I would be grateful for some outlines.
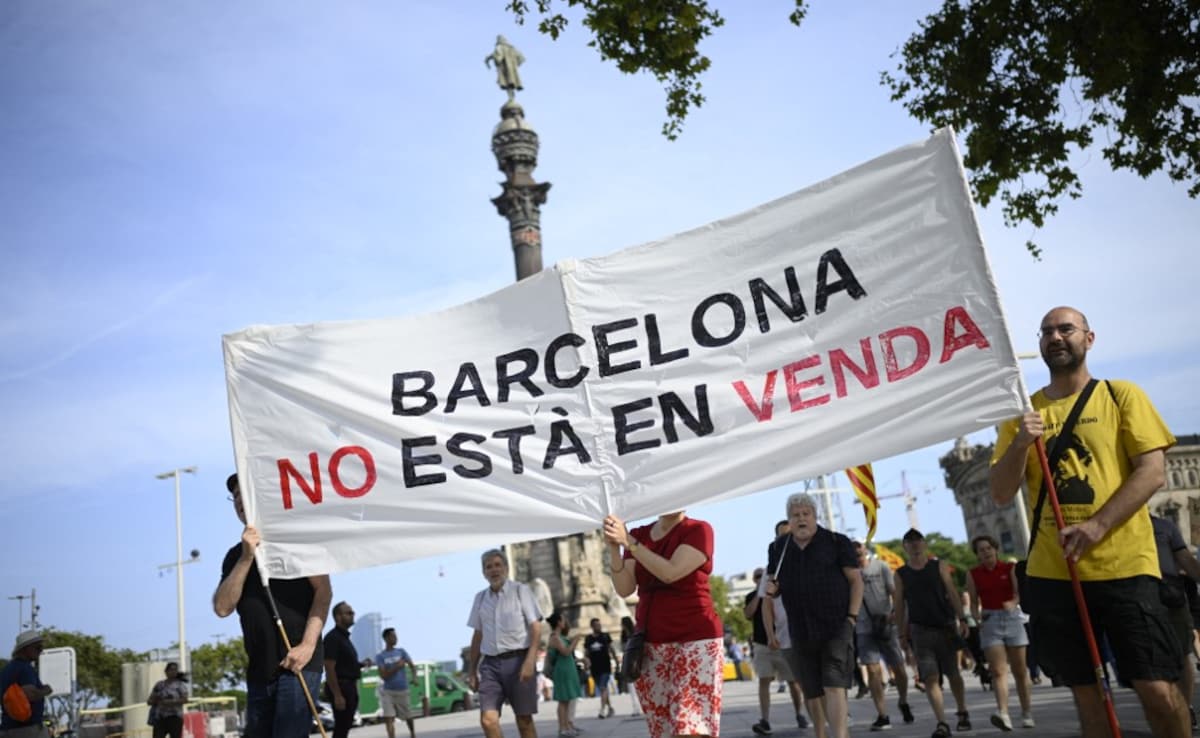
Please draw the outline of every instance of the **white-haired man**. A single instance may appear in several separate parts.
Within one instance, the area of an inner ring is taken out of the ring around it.
[[[790,530],[770,545],[768,571],[773,578],[766,593],[782,598],[792,641],[792,671],[800,683],[818,738],[826,738],[826,719],[835,738],[849,738],[847,692],[856,664],[854,654],[854,629],[863,596],[863,585],[857,557],[850,539],[818,525],[815,499],[806,494],[793,494],[788,498],[786,508]],[[770,608],[764,610],[764,620],[771,619]],[[774,623],[767,623],[768,632]]]
[[[508,578],[508,560],[502,551],[493,548],[482,555],[482,569],[490,585],[476,595],[467,623],[474,630],[469,653],[468,683],[479,692],[482,729],[486,738],[502,738],[499,720],[502,704],[507,701],[513,709],[521,738],[537,738],[533,717],[538,709],[536,660],[540,640],[542,615],[529,586]]]

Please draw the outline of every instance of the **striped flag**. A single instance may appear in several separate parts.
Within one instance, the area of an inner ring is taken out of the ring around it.
[[[877,525],[877,512],[879,505],[876,495],[875,484],[871,465],[869,463],[850,468],[845,470],[857,498],[863,504],[868,530],[865,541],[868,545],[875,534]]]
[[[905,564],[905,560],[898,554],[894,551],[880,544],[876,544],[875,551],[878,558],[888,565],[893,572]]]

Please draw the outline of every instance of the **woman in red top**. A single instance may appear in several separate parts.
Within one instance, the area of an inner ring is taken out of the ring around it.
[[[603,532],[609,546],[614,588],[622,598],[639,592],[636,618],[646,638],[645,661],[636,689],[645,713],[651,738],[674,736],[718,736],[721,712],[724,658],[722,625],[713,607],[708,579],[712,570],[713,532],[709,523],[688,518],[681,511],[660,516],[655,523],[628,531],[623,521],[611,515],[605,518]]]
[[[980,643],[992,674],[992,684],[998,710],[991,718],[992,724],[1006,731],[1012,729],[1013,724],[1008,712],[1008,690],[1007,673],[1010,663],[1012,669],[1022,710],[1022,727],[1031,728],[1035,725],[1030,709],[1031,686],[1026,661],[1027,636],[1024,626],[1024,617],[1019,607],[1019,597],[1013,564],[998,560],[998,543],[991,536],[983,535],[973,539],[972,547],[981,564],[971,570],[966,582],[974,617],[980,624]]]

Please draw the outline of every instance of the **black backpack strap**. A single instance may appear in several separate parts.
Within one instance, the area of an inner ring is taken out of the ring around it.
[[[1052,474],[1068,445],[1064,438],[1070,436],[1077,421],[1083,409],[1086,405],[1099,380],[1092,378],[1080,393],[1058,435],[1048,456],[1048,466]],[[1047,480],[1044,475],[1033,514],[1032,528],[1028,548],[1028,554],[1032,553],[1040,525],[1040,520],[1048,490]],[[1115,400],[1115,394],[1110,386],[1106,383]]]

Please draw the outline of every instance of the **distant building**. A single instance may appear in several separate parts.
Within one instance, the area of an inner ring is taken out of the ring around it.
[[[1016,500],[1000,507],[992,501],[988,488],[988,473],[994,444],[970,446],[965,438],[959,437],[951,451],[938,460],[945,473],[945,485],[953,491],[956,501],[961,508],[968,540],[980,535],[991,535],[999,542],[1002,553],[1017,556],[1024,556],[1028,541],[1018,516],[1023,512],[1017,509]]]
[[[753,580],[753,570],[731,575],[727,579],[727,589],[729,604],[739,606],[744,605],[746,595],[757,588],[756,584]]]
[[[1185,539],[1194,547],[1200,544],[1200,435],[1193,434],[1178,437],[1176,446],[1168,451],[1166,467],[1167,482],[1151,499],[1150,508],[1153,513],[1172,519],[1177,523]]]
[[[379,612],[370,612],[356,617],[356,621],[351,631],[351,642],[355,647],[360,659],[373,658],[383,650],[382,631],[384,627],[384,618]]]
[[[1014,503],[998,507],[991,499],[987,483],[988,471],[994,444],[971,446],[961,437],[949,452],[939,460],[945,474],[946,485],[952,490],[963,514],[964,525],[969,539],[981,534],[990,534],[998,540],[1004,553],[1023,557],[1027,547],[1027,540],[1017,517],[1018,511]],[[1178,437],[1177,445],[1167,451],[1167,480],[1165,485],[1153,495],[1149,503],[1151,512],[1173,519],[1179,526],[1184,537],[1193,547],[1200,544],[1200,435],[1193,434]]]

